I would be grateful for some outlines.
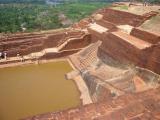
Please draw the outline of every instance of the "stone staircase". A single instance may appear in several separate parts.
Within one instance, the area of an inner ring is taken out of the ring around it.
[[[95,49],[87,55],[88,56],[84,58],[80,58],[80,67],[81,65],[83,69],[84,68],[90,65],[95,61],[97,60],[97,49]]]
[[[89,46],[86,48],[85,48],[78,53],[74,55],[70,56],[70,59],[71,61],[78,70],[82,70],[89,66],[94,62],[97,60],[97,54],[98,46],[102,43],[99,41],[95,43],[93,43]]]

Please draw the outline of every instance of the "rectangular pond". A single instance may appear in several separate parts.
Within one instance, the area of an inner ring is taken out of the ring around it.
[[[43,63],[45,64],[35,65],[29,65],[21,66],[6,68],[1,68],[0,71],[0,120],[15,120],[38,114],[55,111],[74,107],[80,105],[79,92],[73,80],[66,80],[64,75],[68,72],[70,72],[72,69],[68,62],[66,61],[57,61],[59,62]]]

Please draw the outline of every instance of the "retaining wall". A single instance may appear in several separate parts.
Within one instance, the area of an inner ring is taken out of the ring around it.
[[[137,48],[136,48],[130,44],[129,44],[126,42],[125,42],[118,37],[113,35],[110,33],[108,34],[107,34],[102,44],[99,49],[101,52],[101,50],[105,52],[105,53],[110,55],[112,57],[120,61],[125,62],[126,62],[126,59],[133,62],[137,64],[140,64],[139,61],[141,51]]]
[[[160,73],[160,53],[160,45],[152,45],[151,47],[143,49],[140,49],[126,42],[120,38],[116,36],[112,35],[112,33],[108,33],[104,39],[102,44],[99,48],[99,53],[107,54],[111,56],[113,58],[119,61],[124,63],[128,63],[135,64],[135,65],[149,69],[157,73]]]
[[[111,22],[109,22],[103,19],[99,20],[97,20],[96,23],[108,29],[112,30],[113,29],[117,29],[116,25]]]
[[[139,15],[137,15],[130,13],[122,11],[111,9],[105,9],[104,13],[102,14],[104,15],[103,19],[110,22],[115,24],[118,25],[125,25],[127,24],[133,26],[138,26],[143,23],[144,19],[144,17]]]
[[[74,40],[69,41],[67,44],[68,45],[66,45],[60,50],[64,50],[73,49],[82,48],[87,46],[92,43],[91,36],[92,35],[86,35],[86,37],[85,35],[83,39],[78,38]]]
[[[148,32],[139,28],[133,28],[130,34],[145,41],[149,42],[153,44],[157,44],[156,43],[160,42],[160,35],[154,33]]]
[[[148,62],[146,66],[146,68],[147,68],[159,74],[160,74],[160,44],[159,44],[155,46],[154,45],[153,51],[150,55],[149,57],[148,55]]]
[[[10,57],[16,56],[19,52],[20,55],[26,55],[34,52],[38,52],[41,51],[46,48],[56,47],[59,46],[68,39],[71,38],[80,38],[85,33],[78,31],[67,31],[67,35],[66,32],[59,32],[51,34],[34,35],[19,36],[15,36],[3,39],[0,40],[0,51],[5,51],[7,52],[7,56]]]
[[[74,50],[66,50],[56,53],[47,53],[43,56],[38,59],[49,59],[60,58],[68,56],[77,52],[82,49],[76,49]]]
[[[160,107],[159,100],[160,102],[160,93],[159,95],[160,88],[156,88],[158,89],[154,89],[148,90],[144,92],[133,94],[126,94],[115,99],[110,100],[106,100],[102,102],[98,103],[89,104],[82,107],[71,109],[69,109],[57,112],[52,112],[39,115],[37,115],[23,119],[21,120],[35,120],[33,119],[42,120],[46,120],[55,119],[62,120],[66,119],[70,120],[74,119],[85,120],[125,120],[123,119],[141,120],[152,119],[157,120],[159,119]]]
[[[89,92],[93,102],[98,102],[111,99],[112,97],[110,90],[106,87],[105,88],[105,84],[103,81],[103,83],[99,80],[95,78],[96,77],[90,75],[87,73],[84,75],[82,75],[85,82],[89,90]]]

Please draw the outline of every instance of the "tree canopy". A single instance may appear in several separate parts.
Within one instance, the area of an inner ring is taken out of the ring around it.
[[[10,2],[7,4],[0,4],[0,29],[0,33],[3,32],[7,33],[8,32],[13,32],[11,33],[25,31],[29,32],[32,31],[37,31],[50,29],[54,29],[64,27],[60,20],[59,19],[59,14],[63,13],[67,18],[73,22],[76,22],[85,17],[86,17],[92,13],[97,9],[98,9],[107,5],[107,3],[99,2],[91,3],[93,2],[88,2],[87,4],[81,3],[78,2],[61,4],[56,7],[52,5],[42,4],[40,2],[44,0],[38,0],[39,2],[38,4],[32,4],[32,2],[38,1],[36,0],[8,0]],[[20,3],[9,3],[12,1],[21,1]],[[7,0],[1,0],[0,1],[0,2],[4,1],[7,2]],[[22,1],[25,1],[24,4]]]

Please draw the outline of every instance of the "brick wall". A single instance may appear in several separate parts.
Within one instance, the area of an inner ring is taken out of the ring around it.
[[[146,66],[146,68],[147,68],[159,74],[160,74],[160,44],[156,45],[153,49],[153,51],[149,57],[148,55],[148,62]]]
[[[143,49],[138,49],[137,47],[133,46],[130,44],[126,42],[120,38],[116,36],[112,35],[112,33],[108,33],[104,39],[103,42],[99,48],[99,54],[102,53],[104,57],[104,53],[107,54],[113,58],[121,62],[125,63],[129,63],[137,65],[141,67],[143,67],[151,70],[155,72],[160,74],[160,44],[152,45],[151,47]]]
[[[132,32],[131,30],[131,35],[135,36],[136,37],[151,43],[154,44],[158,43],[159,41],[160,43],[160,35],[154,33],[148,32],[139,28],[133,28]]]
[[[137,64],[141,64],[139,60],[140,59],[141,51],[139,49],[124,41],[120,38],[116,36],[112,35],[112,33],[108,33],[104,39],[102,44],[99,49],[103,51],[107,54],[116,59],[122,62],[131,61]]]
[[[75,31],[68,31],[66,35],[65,32],[61,32],[46,34],[36,35],[36,34],[32,36],[32,34],[26,35],[23,36],[23,35],[14,36],[3,39],[0,39],[0,51],[5,51],[7,52],[7,56],[12,57],[12,56],[16,56],[18,53],[22,55],[26,55],[34,52],[38,52],[46,48],[57,47],[55,46],[60,45],[68,39],[65,38],[79,37],[85,34],[83,32]]]
[[[105,9],[103,15],[104,15],[103,19],[107,21],[111,22],[117,25],[125,25],[127,24],[133,26],[138,26],[144,21],[144,17],[139,15],[137,15],[130,13],[122,11],[111,9]]]

